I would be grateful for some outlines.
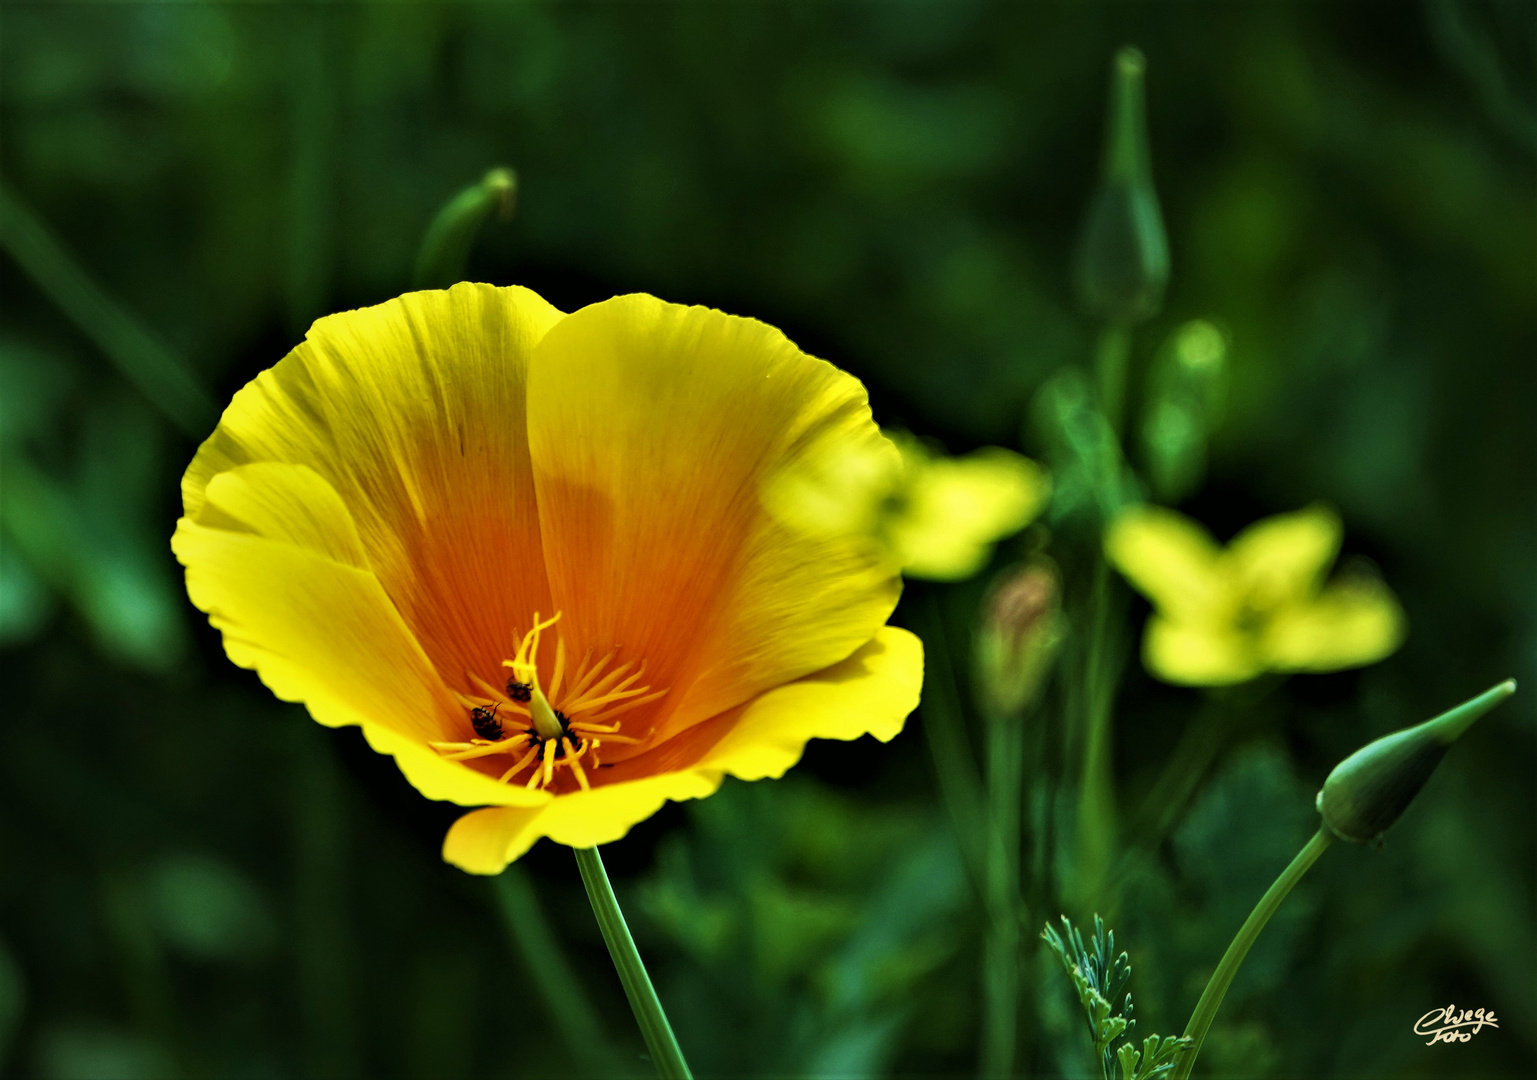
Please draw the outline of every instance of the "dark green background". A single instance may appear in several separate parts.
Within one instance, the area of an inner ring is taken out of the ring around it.
[[[1020,428],[1032,390],[1057,367],[1086,362],[1095,329],[1075,311],[1067,268],[1097,167],[1109,56],[1128,41],[1147,53],[1153,158],[1175,267],[1164,311],[1134,339],[1140,365],[1184,319],[1213,318],[1231,337],[1229,402],[1205,485],[1182,507],[1225,538],[1254,518],[1326,499],[1343,514],[1347,553],[1373,558],[1408,610],[1411,636],[1397,655],[1365,671],[1291,678],[1256,736],[1234,749],[1166,846],[1131,879],[1119,913],[1144,1030],[1178,1031],[1232,929],[1315,824],[1311,795],[1333,764],[1360,744],[1516,675],[1525,688],[1460,743],[1381,850],[1332,849],[1260,940],[1201,1058],[1213,1075],[1515,1077],[1537,1060],[1537,422],[1537,23],[1530,3],[999,5],[973,3],[344,5],[27,4],[0,7],[0,174],[68,250],[220,403],[294,344],[314,317],[403,292],[425,226],[445,199],[498,163],[522,177],[517,220],[488,227],[471,256],[470,277],[531,286],[566,310],[631,289],[762,318],[869,383],[879,418],[965,449],[985,442],[1039,448]],[[563,1076],[575,1066],[509,940],[487,883],[441,864],[437,848],[454,809],[425,801],[353,731],[324,731],[224,660],[217,637],[185,600],[168,544],[194,442],[158,413],[15,259],[4,256],[0,380],[5,511],[0,530],[0,1072],[17,1076]],[[728,787],[698,806],[671,806],[604,853],[696,1072],[713,1075],[972,1075],[977,1034],[977,907],[958,866],[916,718],[893,744],[816,745],[786,781]],[[640,1046],[566,851],[542,843],[524,864],[620,1055]],[[1132,671],[1119,694],[1117,772],[1124,797],[1140,795],[1200,699]],[[1049,968],[1024,1027],[1029,1068],[1054,1076],[1082,1037]],[[1409,1029],[1421,1014],[1451,1002],[1501,1017],[1467,1045],[1426,1047]],[[964,635],[977,586],[946,594],[955,634]]]

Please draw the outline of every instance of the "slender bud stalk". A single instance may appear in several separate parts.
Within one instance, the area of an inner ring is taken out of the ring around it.
[[[1324,820],[1319,829],[1262,897],[1230,944],[1197,1003],[1184,1035],[1194,1040],[1170,1080],[1188,1080],[1197,1055],[1224,996],[1252,944],[1289,892],[1337,836],[1357,843],[1372,839],[1395,822],[1431,775],[1448,748],[1472,723],[1515,692],[1515,680],[1509,680],[1426,722],[1376,740],[1349,757],[1332,771],[1316,801]]]
[[[1183,1035],[1193,1040],[1172,1075],[1172,1080],[1187,1080],[1193,1068],[1194,1062],[1224,996],[1245,957],[1260,933],[1287,895],[1333,840],[1332,833],[1321,827],[1266,892],[1233,939],[1204,990]]]

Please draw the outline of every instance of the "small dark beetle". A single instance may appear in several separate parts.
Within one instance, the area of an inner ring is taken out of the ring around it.
[[[530,684],[514,680],[509,680],[506,685],[507,693],[512,700],[521,704],[526,704],[531,700],[532,688]]]
[[[503,733],[502,724],[495,714],[500,705],[494,704],[490,707],[482,706],[472,708],[472,725],[476,734],[482,738],[491,741],[501,740]]]

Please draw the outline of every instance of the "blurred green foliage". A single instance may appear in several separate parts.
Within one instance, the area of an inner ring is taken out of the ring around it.
[[[45,240],[0,220],[0,644],[0,1074],[37,1077],[532,1076],[578,1069],[486,883],[441,865],[436,850],[453,809],[425,803],[352,732],[325,732],[223,660],[216,636],[184,601],[168,545],[199,392],[219,402],[285,352],[319,314],[385,299],[407,288],[422,235],[443,203],[496,164],[517,168],[519,217],[487,228],[469,256],[472,277],[531,286],[565,309],[633,289],[761,317],[868,382],[880,420],[965,448],[1022,442],[1095,520],[1108,491],[1134,497],[1118,451],[1081,404],[1095,330],[1075,312],[1070,265],[1101,157],[1107,60],[1128,40],[1148,57],[1147,119],[1173,270],[1162,311],[1132,339],[1133,455],[1161,494],[1226,538],[1254,518],[1325,499],[1342,511],[1348,555],[1375,560],[1409,612],[1411,639],[1395,657],[1367,671],[1290,679],[1256,712],[1163,846],[1122,859],[1119,911],[1105,911],[1136,964],[1138,1015],[1147,1031],[1177,1032],[1234,928],[1311,828],[1311,794],[1336,761],[1375,736],[1424,718],[1511,674],[1537,687],[1537,69],[1537,20],[1528,2],[1429,0],[1420,5],[1019,5],[896,3],[480,5],[6,4],[0,11],[0,169],[8,199],[44,226]],[[728,787],[705,804],[667,809],[605,854],[683,1043],[700,1075],[971,1075],[975,1063],[980,912],[955,852],[916,718],[894,744],[814,745],[791,781]],[[1461,743],[1380,851],[1331,850],[1262,936],[1212,1030],[1198,1076],[1518,1076],[1537,1054],[1537,728],[1529,690]],[[633,1025],[566,852],[542,846],[523,865],[618,1055],[644,1073]],[[1116,784],[1124,807],[1144,796],[1200,700],[1129,670],[1116,703]],[[1085,1061],[1060,978],[1034,956],[1021,1061],[1047,1075]],[[1413,1020],[1448,1001],[1496,1011],[1502,1024],[1457,1047],[1423,1047]],[[1180,360],[1196,318],[1221,332],[1220,387]],[[984,581],[945,594],[951,639],[966,640]],[[1050,529],[1084,529],[1060,499]],[[1036,529],[998,561],[1047,541]]]

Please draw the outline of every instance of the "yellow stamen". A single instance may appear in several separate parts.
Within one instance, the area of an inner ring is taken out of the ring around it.
[[[539,751],[540,747],[536,744],[528,750],[526,754],[498,778],[498,782],[507,782],[511,777],[522,769]]]
[[[590,785],[579,760],[580,754],[572,750],[568,739],[562,738],[560,742],[566,756],[565,760],[575,775],[579,784],[583,790],[590,790]]]
[[[508,782],[533,764],[524,784],[529,790],[549,787],[562,765],[569,768],[581,790],[593,789],[588,770],[599,767],[599,749],[604,738],[617,744],[639,745],[646,739],[619,734],[621,725],[615,718],[665,695],[665,690],[655,692],[641,683],[645,667],[632,661],[610,668],[618,650],[611,650],[594,663],[589,649],[578,664],[568,667],[565,640],[556,638],[553,670],[547,687],[539,677],[539,651],[543,634],[560,620],[561,612],[542,620],[536,611],[531,628],[520,638],[514,657],[501,663],[512,672],[509,680],[524,684],[530,692],[526,704],[504,700],[501,690],[471,671],[465,673],[468,683],[485,696],[454,693],[464,709],[505,709],[508,727],[502,739],[473,738],[468,741],[429,743],[447,760],[468,761],[496,755],[518,755],[516,762],[502,773],[498,782]]]

